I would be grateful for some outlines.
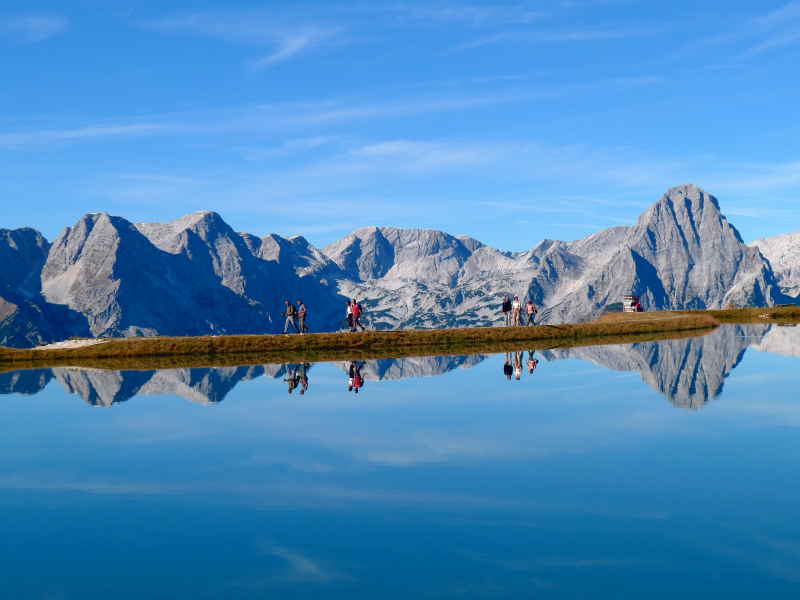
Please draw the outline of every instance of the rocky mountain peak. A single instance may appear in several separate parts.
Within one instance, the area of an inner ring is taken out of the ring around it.
[[[758,239],[750,246],[758,249],[771,266],[782,292],[793,298],[800,297],[800,232],[777,235],[773,237]]]
[[[630,292],[640,295],[645,309],[718,308],[732,302],[738,306],[763,306],[786,301],[770,263],[799,255],[792,237],[748,246],[720,212],[717,200],[697,186],[688,184],[670,189],[631,226],[612,227],[571,243],[547,239],[525,252],[503,252],[464,235],[456,237],[437,230],[384,227],[360,228],[320,251],[302,237],[257,236],[235,232],[215,211],[196,212],[167,223],[133,223],[106,213],[87,214],[50,244],[33,230],[0,230],[0,342],[22,346],[52,340],[70,333],[99,335],[201,335],[211,333],[274,333],[282,330],[279,316],[284,300],[303,298],[309,308],[312,331],[336,330],[341,324],[344,297],[361,300],[375,328],[488,326],[501,321],[500,302],[507,295],[533,300],[539,307],[539,322],[577,322],[595,318]],[[787,267],[779,277],[784,289],[795,271]]]

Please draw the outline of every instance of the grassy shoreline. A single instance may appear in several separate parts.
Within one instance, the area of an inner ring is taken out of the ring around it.
[[[112,339],[105,343],[80,348],[40,350],[0,348],[0,371],[55,366],[69,366],[111,369],[143,369],[241,365],[283,362],[342,360],[357,356],[365,359],[500,352],[509,350],[530,349],[651,341],[705,333],[723,323],[797,322],[800,318],[800,306],[782,308],[660,312],[608,315],[595,322],[576,324],[434,330],[404,330],[375,332],[310,334],[305,336],[259,335],[236,335],[232,336]]]

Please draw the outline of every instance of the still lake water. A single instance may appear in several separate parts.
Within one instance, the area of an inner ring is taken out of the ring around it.
[[[287,394],[298,365],[135,372],[51,369],[0,373],[0,469],[0,598],[511,598],[798,598],[800,585],[800,327],[726,326],[703,338],[536,352],[537,368],[530,374],[525,351],[518,366],[512,354],[369,361],[360,369],[365,381],[358,393],[348,391],[348,363],[305,366],[306,381]]]

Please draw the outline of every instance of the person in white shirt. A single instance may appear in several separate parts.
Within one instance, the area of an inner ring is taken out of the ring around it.
[[[350,300],[346,300],[346,320],[348,324],[348,328],[351,333],[354,329],[353,318],[353,309]]]
[[[521,303],[516,295],[512,303],[512,307],[513,325],[517,326],[522,324],[521,315]]]

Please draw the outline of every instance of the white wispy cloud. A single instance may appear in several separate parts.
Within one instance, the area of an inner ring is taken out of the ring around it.
[[[0,134],[0,147],[32,149],[51,146],[60,142],[64,142],[108,138],[130,137],[148,134],[173,128],[170,124],[143,123],[141,124],[98,124],[62,130],[51,129],[12,133]]]
[[[65,30],[68,25],[68,20],[62,16],[12,16],[10,17],[0,18],[0,37],[5,37],[21,44],[28,44],[40,42]]]
[[[261,69],[284,61],[316,46],[345,43],[338,36],[341,32],[341,27],[306,23],[289,22],[281,16],[261,11],[246,11],[236,10],[186,14],[158,19],[151,19],[138,22],[138,26],[155,31],[172,34],[187,33],[224,40],[232,43],[258,47],[266,47],[271,50],[267,55],[251,61],[250,66],[255,69]]]
[[[527,30],[505,31],[459,44],[450,49],[447,53],[456,53],[492,44],[511,42],[516,43],[553,42],[577,42],[624,38],[644,37],[657,32],[660,28],[649,26],[636,26],[632,27],[592,27],[569,29],[560,29],[554,28],[538,30]]]
[[[434,3],[418,4],[407,2],[398,2],[385,6],[360,6],[359,11],[379,13],[394,26],[449,26],[460,24],[475,28],[491,27],[513,24],[523,25],[532,23],[547,15],[551,11],[530,8],[520,5],[474,5],[462,3]]]
[[[752,17],[739,17],[734,20],[716,34],[704,37],[690,44],[677,53],[678,56],[717,46],[722,46],[734,44],[747,44],[751,45],[739,55],[737,59],[745,59],[777,47],[786,45],[800,40],[800,1],[793,1],[776,10]]]

